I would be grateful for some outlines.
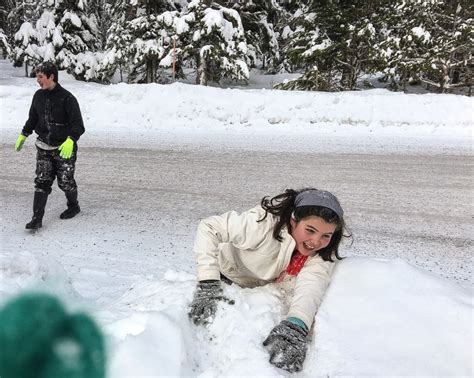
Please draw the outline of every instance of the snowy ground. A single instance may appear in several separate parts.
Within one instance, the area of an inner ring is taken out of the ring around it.
[[[333,94],[209,88],[184,85],[121,85],[104,86],[76,82],[62,72],[59,80],[79,98],[88,131],[81,140],[77,172],[83,213],[68,222],[57,219],[65,204],[61,192],[55,187],[48,204],[43,231],[32,235],[22,230],[31,213],[34,170],[34,138],[29,138],[23,151],[15,153],[12,146],[25,119],[36,82],[22,77],[23,72],[0,60],[1,146],[0,304],[23,289],[40,288],[60,294],[72,309],[88,309],[101,325],[108,339],[110,376],[288,376],[270,365],[261,343],[270,330],[285,315],[285,300],[275,285],[255,289],[225,288],[237,305],[224,307],[208,330],[191,326],[186,315],[195,284],[194,262],[191,249],[198,219],[231,209],[242,210],[253,206],[262,196],[276,194],[286,187],[316,186],[334,191],[343,202],[355,239],[352,245],[345,244],[343,254],[349,257],[339,265],[318,317],[302,377],[347,375],[464,376],[473,375],[472,214],[472,98],[449,95],[403,95],[380,90]]]

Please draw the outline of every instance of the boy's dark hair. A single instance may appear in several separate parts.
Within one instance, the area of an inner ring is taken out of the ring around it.
[[[54,63],[47,61],[48,62],[43,62],[43,63],[36,67],[35,71],[36,75],[37,73],[41,73],[45,74],[48,79],[53,73],[54,77],[53,81],[57,83],[58,81],[58,69],[56,65]]]
[[[345,224],[344,219],[342,219],[332,210],[325,207],[317,206],[302,206],[295,208],[295,199],[298,194],[306,190],[315,189],[313,188],[306,188],[300,190],[286,189],[284,193],[278,195],[270,199],[267,197],[262,198],[261,205],[266,212],[263,218],[258,221],[263,221],[269,213],[277,216],[278,220],[273,231],[273,236],[277,241],[282,241],[281,231],[285,225],[290,233],[291,231],[291,219],[293,215],[295,221],[298,222],[310,216],[316,216],[321,218],[328,223],[336,225],[336,229],[328,246],[318,251],[318,253],[324,261],[329,261],[333,262],[332,257],[333,253],[338,260],[342,259],[338,253],[339,246],[343,236],[349,238],[352,236]]]

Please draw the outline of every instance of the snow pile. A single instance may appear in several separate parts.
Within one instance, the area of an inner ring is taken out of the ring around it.
[[[27,251],[18,251],[14,258],[10,258],[0,255],[0,301],[3,301],[2,296],[24,290],[30,290],[34,288],[39,288],[43,291],[53,293],[62,297],[68,297],[72,299],[77,300],[80,296],[73,287],[63,266],[56,260],[46,255],[35,256],[34,254]]]
[[[373,375],[410,376],[472,376],[473,308],[473,298],[472,293],[413,266],[400,259],[391,260],[359,258],[349,258],[339,265],[333,281],[317,316],[317,335],[312,356],[317,374],[328,376],[355,375],[369,376]]]
[[[268,148],[268,138],[273,138],[272,148],[287,148],[287,140],[297,139],[303,147],[310,143],[321,151],[331,150],[336,143],[338,149],[361,152],[374,149],[403,150],[426,148],[438,152],[448,150],[455,154],[470,152],[471,143],[473,99],[464,96],[428,94],[422,95],[409,95],[377,89],[360,92],[324,93],[312,92],[293,92],[259,89],[226,89],[187,85],[178,83],[170,85],[148,84],[134,85],[120,84],[105,86],[97,84],[77,82],[64,72],[59,73],[60,82],[78,98],[85,120],[87,132],[82,139],[82,146],[92,139],[123,144],[124,139],[129,147],[141,147],[144,136],[153,143],[176,144],[199,143],[236,146],[246,148]],[[37,87],[35,80],[24,78],[11,79],[11,70],[3,60],[5,71],[0,78],[0,100],[3,111],[0,121],[0,129],[17,133],[25,120],[32,96]]]
[[[473,296],[469,291],[399,260],[348,258],[338,264],[324,302],[316,318],[316,323],[302,377],[390,375],[403,376],[472,376],[472,326]],[[195,283],[195,276],[169,269],[162,277],[140,278],[122,296],[99,309],[90,308],[106,335],[109,352],[109,372],[111,377],[134,376],[285,376],[284,372],[270,365],[262,342],[269,332],[285,315],[285,299],[276,285],[244,290],[234,285],[225,287],[225,293],[236,301],[235,305],[221,304],[213,324],[206,328],[193,326],[188,320],[187,313]],[[17,263],[16,273],[4,274],[8,266],[16,264],[4,257],[0,260],[0,290],[3,301],[16,291],[11,283],[24,275],[35,258],[31,256],[30,262],[24,259]]]

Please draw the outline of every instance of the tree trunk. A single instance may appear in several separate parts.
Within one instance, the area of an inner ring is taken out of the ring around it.
[[[348,78],[350,75],[347,68],[345,67],[343,67],[341,71],[342,71],[341,74],[340,84],[343,90],[346,90],[347,88],[347,84],[349,80]]]
[[[152,58],[147,58],[146,61],[146,83],[151,83],[155,82],[156,78],[156,74],[155,76],[156,70],[155,71],[156,64],[156,60]]]
[[[407,78],[408,74],[406,66],[404,66],[403,71],[403,92],[406,93],[407,91]]]
[[[195,84],[199,85],[200,84],[199,82],[200,72],[199,74],[200,64],[200,57],[199,53],[197,54],[196,55],[196,73]]]
[[[147,83],[151,83],[152,81],[152,62],[148,59],[147,58],[146,67],[146,81]]]
[[[446,81],[447,70],[445,66],[444,65],[441,71],[440,86],[440,93],[446,93],[446,85],[448,84]]]
[[[355,90],[356,88],[357,80],[359,69],[360,63],[359,59],[355,58],[355,61],[352,62],[350,72],[350,88],[351,90]]]
[[[197,58],[197,67],[196,84],[207,86],[208,82],[206,65],[207,65],[206,59],[202,57]]]
[[[206,59],[201,59],[200,72],[200,85],[202,85],[207,86],[208,82],[207,73],[207,68],[206,70],[207,64],[207,63]]]

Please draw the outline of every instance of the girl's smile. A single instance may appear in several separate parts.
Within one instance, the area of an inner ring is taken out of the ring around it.
[[[298,222],[292,218],[290,222],[292,227],[291,234],[296,243],[296,249],[302,254],[306,256],[312,256],[319,250],[323,249],[329,244],[336,229],[336,225],[327,222],[321,218],[316,216],[310,216]]]

